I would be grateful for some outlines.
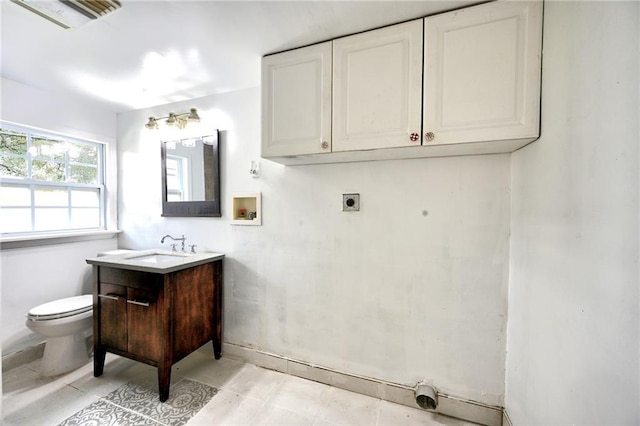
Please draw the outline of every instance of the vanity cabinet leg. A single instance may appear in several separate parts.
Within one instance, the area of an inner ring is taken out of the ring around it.
[[[169,396],[170,381],[171,373],[171,365],[166,366],[158,365],[158,376],[159,394],[159,398],[161,402],[165,402]]]
[[[94,347],[94,377],[100,377],[103,373],[105,361],[106,353],[106,349],[99,347]]]
[[[212,340],[213,345],[214,357],[216,359],[220,359],[221,357],[221,340],[216,336],[214,336]]]
[[[214,352],[214,359],[221,359],[221,353],[223,337],[223,326],[222,322],[223,302],[223,276],[222,261],[215,262],[214,277],[214,289],[213,287],[214,295],[214,311],[212,329],[213,331],[212,340]]]

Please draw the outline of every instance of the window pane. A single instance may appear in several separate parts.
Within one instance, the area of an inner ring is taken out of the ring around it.
[[[98,162],[98,148],[95,146],[85,145],[81,144],[69,143],[69,153],[70,161],[76,163],[80,163],[88,165],[93,165],[97,166]]]
[[[91,189],[87,190],[71,190],[71,207],[99,207],[100,200],[99,195],[99,189]]]
[[[104,154],[104,145],[40,131],[34,135],[31,129],[23,128],[7,123],[0,123],[0,179],[4,182],[0,183],[0,233],[30,232],[96,228],[104,227]]]
[[[171,192],[167,194],[167,201],[170,202],[182,201],[182,197],[180,193],[171,193]]]
[[[26,178],[28,173],[27,168],[27,163],[26,158],[16,157],[7,156],[0,154],[0,177]]]
[[[30,189],[26,187],[4,185],[0,187],[0,206],[18,206],[29,207],[31,204]]]
[[[74,228],[96,228],[100,227],[100,212],[99,208],[71,208],[71,223]]]
[[[32,144],[33,150],[31,151],[32,155],[39,157],[45,157],[52,160],[65,161],[65,153],[67,149],[67,143],[53,139],[35,136],[32,139]]]
[[[182,190],[181,173],[181,161],[182,160],[170,157],[166,159],[166,169],[167,189],[170,191],[175,191],[179,192]]]
[[[31,231],[31,212],[29,208],[0,208],[0,233],[15,232],[26,232]]]
[[[0,153],[6,153],[18,155],[26,155],[27,151],[27,138],[26,133],[19,132],[5,129],[0,129]]]
[[[180,180],[178,176],[167,174],[167,189],[169,190],[176,191],[180,191],[181,189],[181,184]]]
[[[35,206],[47,207],[56,206],[61,206],[66,207],[68,204],[68,191],[65,189],[42,187],[37,187],[35,190],[35,198],[34,202]]]
[[[46,231],[62,229],[69,229],[68,208],[35,208],[35,231]]]
[[[69,181],[72,182],[90,184],[98,184],[97,175],[97,167],[91,166],[70,165],[70,172]]]
[[[54,161],[50,161],[34,160],[32,163],[32,179],[50,182],[65,182],[65,167],[64,163],[59,163]]]

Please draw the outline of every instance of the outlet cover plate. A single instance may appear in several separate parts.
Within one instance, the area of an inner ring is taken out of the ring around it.
[[[350,194],[343,194],[343,202],[342,200],[343,211],[359,211],[360,207],[359,194],[357,193],[352,193]]]

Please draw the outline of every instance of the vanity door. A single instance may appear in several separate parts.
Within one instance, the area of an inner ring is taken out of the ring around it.
[[[99,286],[98,299],[99,309],[98,307],[99,317],[97,322],[99,330],[99,337],[94,335],[101,345],[121,351],[127,351],[127,316],[126,311],[127,287],[103,282]]]
[[[128,352],[149,360],[159,360],[161,357],[165,333],[159,304],[161,290],[138,288],[127,288],[127,325],[128,343],[127,348]]]

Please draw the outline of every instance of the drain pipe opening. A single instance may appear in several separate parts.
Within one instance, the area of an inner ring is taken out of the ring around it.
[[[437,391],[431,386],[424,383],[417,383],[415,390],[415,397],[417,405],[424,409],[432,410],[436,410],[438,402],[437,399]]]

